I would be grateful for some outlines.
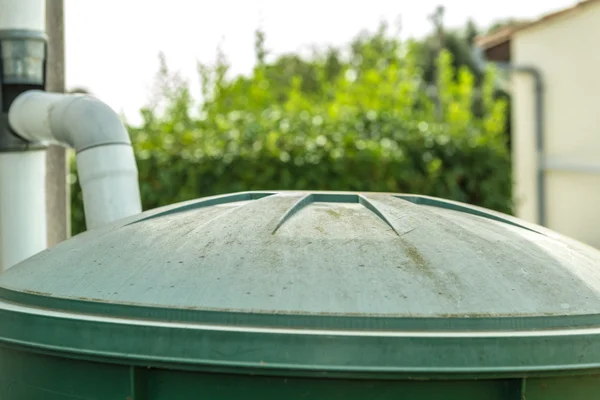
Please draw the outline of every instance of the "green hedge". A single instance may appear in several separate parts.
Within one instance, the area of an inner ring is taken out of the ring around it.
[[[252,76],[225,80],[227,66],[222,59],[216,67],[203,69],[203,90],[205,97],[198,116],[192,116],[194,108],[186,83],[174,76],[163,66],[159,79],[161,86],[155,107],[143,109],[144,123],[138,127],[130,127],[140,174],[140,187],[145,209],[208,195],[247,190],[304,189],[400,192],[426,194],[470,203],[505,212],[511,212],[510,158],[505,144],[506,102],[493,98],[494,72],[488,71],[481,87],[475,87],[473,76],[466,69],[454,70],[450,55],[444,52],[439,59],[438,97],[433,98],[422,84],[421,73],[411,60],[410,49],[393,59],[361,69],[360,65],[342,63],[338,77],[320,81],[320,88],[309,93],[302,91],[302,77],[294,76],[283,97],[281,87],[273,88],[263,66],[258,65]],[[79,187],[75,182],[72,189],[73,203],[73,232],[85,230]],[[312,60],[316,71],[328,61]]]

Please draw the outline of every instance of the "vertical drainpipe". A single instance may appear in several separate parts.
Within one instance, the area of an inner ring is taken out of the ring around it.
[[[9,126],[8,111],[15,98],[23,92],[33,89],[43,90],[45,82],[46,46],[45,25],[45,0],[0,0],[0,272],[46,248],[45,173],[45,145],[39,142],[26,140],[16,135]]]
[[[546,203],[545,199],[546,195],[544,157],[544,123],[543,112],[544,108],[543,99],[543,80],[540,72],[536,67],[515,65],[508,63],[498,62],[493,64],[500,69],[508,71],[512,73],[522,73],[529,74],[534,81],[535,111],[534,109],[535,130],[536,160],[537,210],[538,225],[546,226]]]
[[[128,132],[119,117],[109,106],[90,96],[80,96],[44,92],[46,72],[45,0],[0,0],[0,272],[47,248],[45,169],[46,145],[52,143],[74,148],[76,152],[79,180],[82,189],[87,228],[91,229],[142,212],[136,162]]]

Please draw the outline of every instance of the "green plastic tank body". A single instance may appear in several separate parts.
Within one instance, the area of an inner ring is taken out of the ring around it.
[[[206,198],[152,210],[108,226],[82,234],[26,260],[0,276],[0,399],[89,400],[285,399],[360,400],[436,399],[443,400],[572,400],[600,398],[600,251],[540,227],[488,210],[434,198],[399,194],[314,192],[249,192]]]

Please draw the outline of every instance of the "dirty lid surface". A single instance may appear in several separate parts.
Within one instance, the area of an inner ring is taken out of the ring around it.
[[[150,211],[103,229],[87,232],[33,257],[0,276],[0,339],[67,351],[209,366],[310,369],[338,371],[397,371],[414,372],[507,371],[600,366],[599,316],[600,302],[600,252],[536,226],[494,212],[429,197],[370,193],[290,192],[250,192],[206,198]]]

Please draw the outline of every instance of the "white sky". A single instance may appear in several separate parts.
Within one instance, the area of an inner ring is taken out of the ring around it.
[[[382,18],[392,23],[401,15],[403,36],[422,36],[432,30],[428,17],[439,3],[446,7],[445,22],[448,27],[462,26],[470,16],[480,26],[485,27],[495,20],[510,17],[531,18],[572,5],[575,0],[494,0],[425,0],[409,1],[387,0],[308,0],[301,1],[262,0],[65,0],[66,68],[67,87],[84,86],[119,112],[124,112],[130,122],[138,122],[138,110],[147,102],[154,77],[158,69],[158,52],[164,52],[169,66],[191,80],[193,88],[197,87],[196,61],[209,62],[214,60],[216,48],[221,43],[232,65],[232,73],[248,72],[254,64],[254,31],[260,24],[266,32],[268,49],[276,53],[300,50],[310,45],[343,44],[363,29],[375,29]]]

